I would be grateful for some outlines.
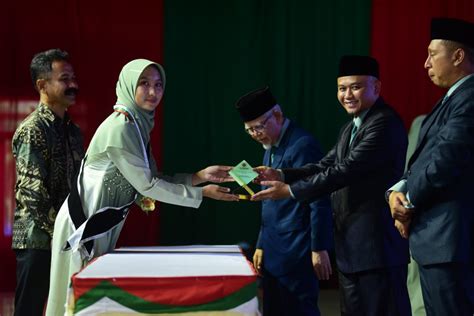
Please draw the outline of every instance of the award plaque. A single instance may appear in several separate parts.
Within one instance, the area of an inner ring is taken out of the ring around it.
[[[254,193],[248,184],[258,176],[258,173],[254,171],[252,167],[244,160],[239,164],[229,171],[229,175],[243,188],[251,195],[239,194],[239,199],[245,200],[249,200]]]

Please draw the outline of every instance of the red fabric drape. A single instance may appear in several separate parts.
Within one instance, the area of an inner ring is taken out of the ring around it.
[[[432,17],[448,17],[459,18],[474,22],[474,0],[453,0],[449,1],[443,0],[373,0],[371,38],[371,53],[379,61],[381,70],[382,94],[387,101],[396,108],[405,121],[407,128],[416,116],[430,111],[437,101],[446,91],[435,86],[430,80],[424,65],[427,55],[427,50],[430,40],[430,22]]]
[[[129,1],[51,0],[46,2],[30,0],[23,1],[3,1],[0,7],[0,68],[3,72],[0,81],[0,174],[5,179],[0,182],[0,191],[3,195],[0,211],[0,290],[12,290],[14,286],[14,256],[11,250],[11,236],[10,225],[13,207],[12,203],[14,168],[11,157],[10,140],[17,123],[27,114],[31,105],[35,105],[39,98],[32,86],[29,75],[29,64],[33,55],[38,52],[51,48],[60,48],[69,52],[78,80],[80,91],[78,102],[71,110],[73,119],[81,126],[87,145],[97,127],[111,111],[115,100],[115,86],[121,67],[130,60],[136,58],[147,58],[159,62],[163,62],[163,0],[144,0],[134,3]],[[130,214],[121,236],[120,245],[157,244],[158,220],[157,212],[148,216],[135,209]],[[156,126],[152,136],[154,154],[159,165],[161,161],[160,153],[161,106],[157,112]]]

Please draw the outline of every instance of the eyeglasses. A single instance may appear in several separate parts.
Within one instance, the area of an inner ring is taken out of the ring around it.
[[[264,130],[268,121],[273,115],[271,113],[268,117],[259,124],[245,129],[245,132],[250,135],[253,134],[262,133]]]

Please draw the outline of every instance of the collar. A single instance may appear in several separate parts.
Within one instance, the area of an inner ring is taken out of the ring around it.
[[[474,76],[474,74],[471,74],[464,77],[459,80],[452,86],[451,87],[446,94],[446,97],[448,97],[461,85],[467,80],[472,77]]]
[[[67,123],[71,120],[70,119],[66,110],[63,120],[62,118],[61,118],[52,111],[47,104],[39,102],[38,108],[37,108],[41,116],[50,121],[53,122],[57,121],[58,122],[62,122]]]
[[[370,109],[370,108],[362,111],[358,116],[354,116],[353,118],[353,122],[356,127],[359,128],[367,114]]]

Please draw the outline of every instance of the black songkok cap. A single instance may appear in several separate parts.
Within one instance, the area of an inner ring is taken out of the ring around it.
[[[339,64],[339,70],[338,77],[358,75],[366,75],[375,77],[379,79],[379,67],[378,63],[374,58],[367,56],[350,55],[346,55],[341,57]]]
[[[474,24],[463,20],[451,18],[433,18],[431,22],[431,40],[437,39],[454,41],[465,45],[471,48],[474,48]]]
[[[277,104],[276,100],[270,91],[268,85],[267,87],[255,90],[239,98],[235,105],[241,117],[244,122],[251,121],[259,117],[268,111],[272,108]]]

